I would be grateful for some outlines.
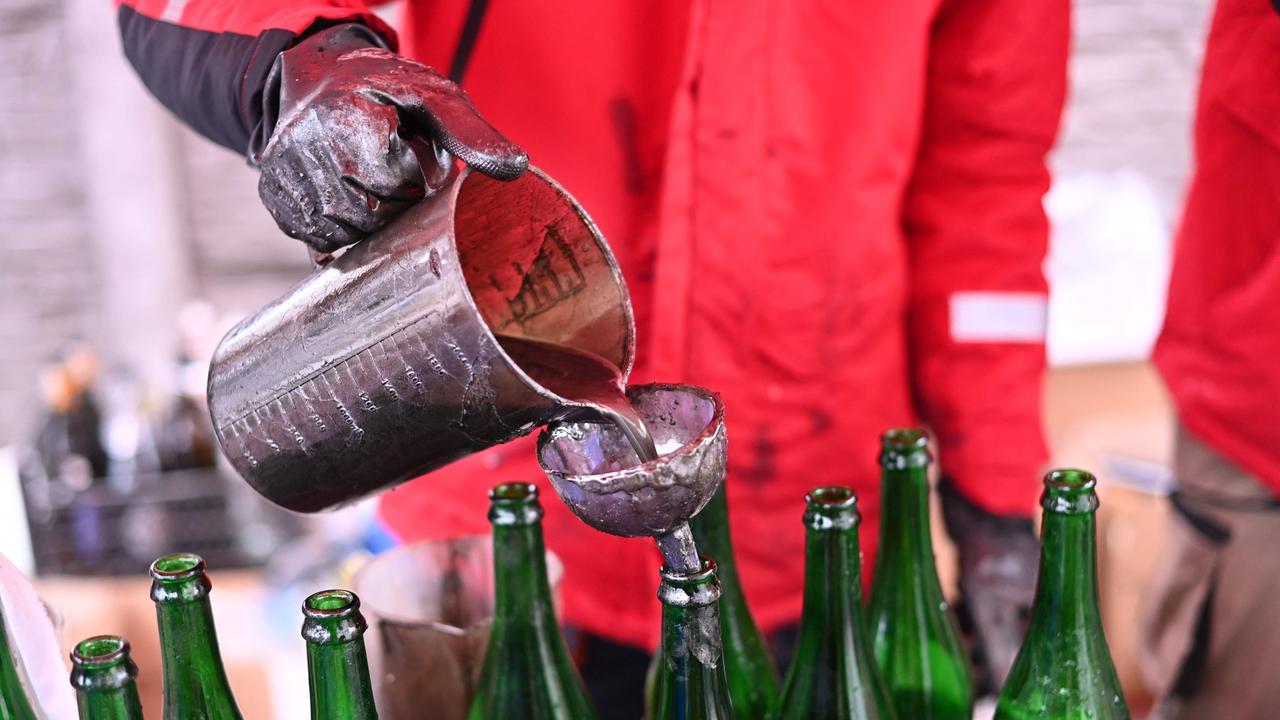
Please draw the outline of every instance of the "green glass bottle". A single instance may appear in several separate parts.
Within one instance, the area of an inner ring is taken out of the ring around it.
[[[855,493],[845,486],[818,487],[807,494],[804,521],[806,526],[805,573],[802,616],[795,653],[783,686],[778,717],[784,720],[883,720],[896,718],[886,688],[878,672],[865,629],[863,616],[858,533],[859,520]]]
[[[116,636],[97,636],[83,640],[75,646],[71,654],[72,667],[70,682],[76,691],[79,719],[84,720],[142,720],[143,714],[136,686],[137,668],[130,655],[130,644],[123,638]]]
[[[662,664],[657,671],[652,716],[657,720],[716,720],[736,717],[732,708],[720,631],[719,606],[721,591],[715,562],[704,556],[700,571],[685,575],[670,572],[662,567],[658,596],[662,606],[662,621],[660,654]]]
[[[930,525],[928,468],[931,460],[926,433],[920,429],[894,429],[882,435],[880,461],[882,472],[879,546],[869,607],[869,627],[874,655],[898,717],[920,720],[970,720],[973,708],[972,684],[967,658],[941,588],[934,559]]]
[[[165,720],[240,720],[241,716],[229,685],[222,663],[209,600],[211,584],[205,572],[205,561],[195,554],[179,553],[158,558],[151,566],[151,597],[156,606],[163,665],[164,691],[163,716]]]
[[[304,622],[301,633],[306,641],[312,720],[375,720],[378,716],[375,706],[364,639],[367,623],[360,611],[360,602],[355,594],[346,590],[334,589],[313,593],[303,603]]]
[[[1096,564],[1096,535],[1095,512],[1099,504],[1095,491],[1096,479],[1086,471],[1060,468],[1045,475],[1041,505],[1043,509],[1041,558],[1037,586],[1026,635],[998,701],[996,720],[1126,720],[1130,717],[1106,642],[1099,611]]]
[[[779,690],[777,672],[762,635],[752,617],[737,573],[730,533],[725,485],[723,484],[700,513],[690,522],[699,550],[716,561],[721,592],[719,606],[721,633],[729,692],[735,715],[740,720],[766,720],[776,708]],[[656,683],[658,670],[663,662],[660,647],[654,656],[647,681],[648,709],[651,717],[656,704]]]
[[[496,598],[493,622],[478,690],[470,709],[469,720],[517,720],[523,718],[542,720],[576,720],[596,717],[580,677],[572,661],[557,624],[547,573],[541,521],[543,514],[535,485],[511,482],[491,489],[489,519],[493,527],[493,550]]]
[[[40,716],[35,711],[31,700],[24,689],[23,676],[23,669],[19,667],[7,634],[3,608],[0,608],[0,720],[38,720]]]

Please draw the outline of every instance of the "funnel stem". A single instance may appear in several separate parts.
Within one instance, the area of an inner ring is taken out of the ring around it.
[[[655,537],[659,549],[665,560],[667,571],[674,574],[691,574],[701,571],[701,561],[690,526],[687,521],[680,524],[668,533]]]

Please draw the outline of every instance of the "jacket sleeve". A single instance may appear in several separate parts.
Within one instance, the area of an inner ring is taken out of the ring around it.
[[[252,137],[272,131],[263,127],[263,89],[276,56],[308,31],[343,22],[358,22],[369,26],[394,47],[396,35],[359,0],[117,0],[119,25],[125,55],[153,95],[191,127],[213,141],[238,152],[246,153]]]
[[[1034,507],[1047,454],[1040,423],[1042,377],[1045,369],[1046,282],[1041,268],[1047,250],[1048,222],[1041,203],[1050,181],[1045,158],[1055,139],[1065,95],[1069,32],[1069,0],[946,0],[933,27],[920,151],[904,201],[904,226],[910,254],[909,323],[913,385],[919,411],[938,437],[941,470],[968,499],[991,513],[1026,516]]]

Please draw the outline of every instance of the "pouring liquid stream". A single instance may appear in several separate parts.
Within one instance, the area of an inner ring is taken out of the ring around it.
[[[658,458],[655,441],[637,412],[625,395],[625,387],[621,371],[608,360],[592,353],[561,345],[507,335],[497,334],[496,338],[509,357],[535,382],[561,397],[587,406],[603,420],[613,425],[624,434],[642,463]]]

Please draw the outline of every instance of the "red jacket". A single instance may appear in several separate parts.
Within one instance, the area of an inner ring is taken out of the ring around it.
[[[722,392],[729,420],[732,521],[745,588],[760,624],[769,629],[796,620],[801,606],[803,493],[816,484],[847,483],[860,492],[866,557],[873,556],[878,502],[877,436],[888,427],[927,422],[937,434],[941,466],[967,496],[992,511],[1028,515],[1034,507],[1045,450],[1039,425],[1046,287],[1041,268],[1048,230],[1041,199],[1049,183],[1044,157],[1054,141],[1065,90],[1068,0],[903,0],[899,2],[662,0],[643,3],[583,2],[492,3],[479,24],[468,63],[457,50],[469,7],[461,0],[409,2],[400,49],[441,69],[465,65],[464,86],[489,120],[517,142],[591,212],[618,255],[632,292],[641,347],[633,381],[690,381]],[[547,490],[546,538],[565,561],[565,610],[570,620],[600,634],[651,647],[657,636],[656,555],[649,543],[605,537],[572,518]],[[529,443],[521,442],[466,460],[385,495],[382,516],[404,540],[487,530],[484,491],[499,480],[540,478]],[[302,31],[305,8],[335,18],[334,1],[235,3],[188,0],[179,22],[208,32],[255,34],[267,26]],[[145,77],[153,55],[143,43],[129,52]],[[257,65],[250,61],[234,95],[244,103]],[[358,7],[347,16],[375,23]]]
[[[1154,357],[1174,397],[1182,424],[1243,469],[1262,480],[1280,497],[1280,139],[1280,14],[1265,0],[1220,0],[1212,23],[1203,67],[1195,134],[1195,168],[1176,245],[1165,324]]]

